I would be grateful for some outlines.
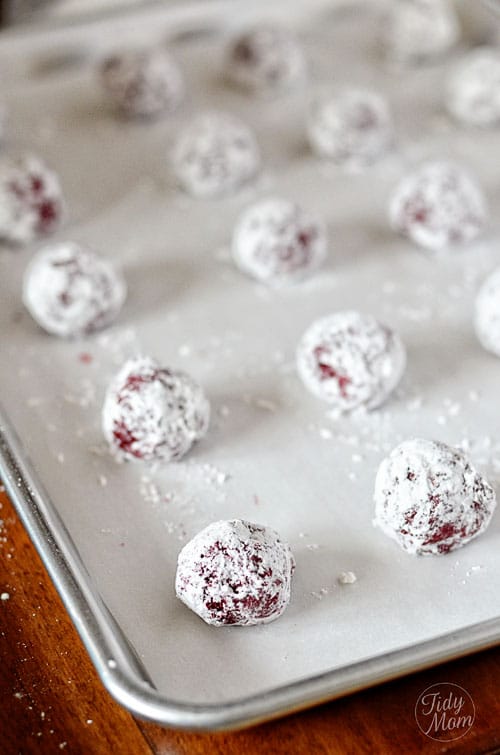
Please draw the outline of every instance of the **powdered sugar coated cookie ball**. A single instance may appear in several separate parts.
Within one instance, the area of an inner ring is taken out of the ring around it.
[[[474,180],[460,166],[446,162],[433,162],[424,164],[414,172],[403,178],[395,190],[390,201],[389,214],[391,225],[398,232],[412,240],[416,244],[432,251],[437,251],[469,242],[476,238],[484,228],[487,216],[486,202],[481,190]]]
[[[398,0],[392,3],[390,11],[384,19],[383,42],[388,57],[398,63],[405,64],[426,62],[444,54],[454,46],[460,37],[460,25],[453,5],[447,0]]]
[[[159,47],[149,49],[131,49],[118,52],[104,60],[100,68],[101,81],[105,92],[115,109],[127,118],[152,117],[175,110],[184,95],[183,77],[177,65],[167,53]]]
[[[500,51],[494,48],[484,47],[470,52],[457,64],[449,77],[446,96],[446,104],[449,111],[456,119],[468,125],[477,126],[491,126],[500,123]]]
[[[244,272],[260,281],[273,285],[293,283],[304,278],[321,264],[325,258],[327,245],[325,229],[319,221],[295,203],[284,199],[272,198],[257,203],[246,210],[238,222],[234,231],[232,247],[234,260],[239,268]]]
[[[255,27],[243,33],[230,45],[226,62],[227,77],[235,84],[256,93],[274,93],[291,88],[299,83],[305,76],[306,64],[303,52],[294,35],[284,27],[267,24]]]
[[[0,238],[4,241],[19,244],[26,244],[55,231],[61,223],[64,207],[62,193],[58,177],[44,162],[32,155],[25,155],[15,159],[6,159],[0,163]]]
[[[297,353],[297,368],[304,385],[317,397],[329,403],[340,412],[347,412],[359,409],[374,409],[383,403],[398,384],[404,372],[406,361],[405,349],[400,339],[394,332],[371,316],[354,311],[342,311],[315,321],[305,333],[299,345]]]
[[[312,148],[319,156],[328,158],[340,165],[356,167],[362,167],[372,163],[389,150],[393,140],[393,123],[387,104],[384,99],[375,92],[353,89],[347,89],[328,95],[324,95],[313,102],[308,119],[308,136]]]
[[[226,195],[238,189],[255,176],[260,166],[260,156],[258,146],[251,130],[235,116],[229,114],[212,112],[203,114],[194,119],[181,134],[175,146],[173,154],[173,168],[182,187],[193,196],[209,198]]]
[[[472,466],[462,452],[443,443],[427,440],[417,439],[403,442],[382,462],[376,478],[375,489],[375,524],[410,554],[443,554],[460,547],[479,535],[487,528],[496,506],[495,493],[489,484]]]
[[[188,452],[194,443],[204,436],[208,428],[210,411],[208,402],[200,386],[189,376],[182,372],[161,367],[155,360],[147,357],[139,357],[127,361],[109,387],[103,408],[102,419],[104,434],[118,460],[137,460],[166,462],[178,460]]]
[[[25,305],[37,323],[47,332],[58,336],[71,338],[84,336],[102,329],[114,321],[120,311],[126,295],[126,286],[122,277],[109,261],[98,256],[91,251],[75,243],[63,242],[40,250],[28,266],[24,279],[23,298]]]
[[[176,577],[176,594],[184,603],[207,623],[215,626],[230,625],[246,626],[270,622],[282,615],[290,600],[291,582],[295,562],[289,546],[270,528],[238,519],[213,523],[196,535],[180,552]]]
[[[475,328],[478,339],[484,348],[496,355],[500,357],[500,268],[498,268],[485,280],[476,298],[475,307]]]

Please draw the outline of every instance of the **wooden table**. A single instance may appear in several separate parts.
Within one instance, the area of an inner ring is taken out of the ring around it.
[[[36,754],[65,752],[86,755],[144,755],[151,752],[172,755],[194,753],[229,755],[236,753],[248,755],[329,753],[343,755],[362,753],[376,754],[447,753],[471,754],[500,752],[500,647],[268,724],[245,731],[229,734],[203,735],[166,730],[137,720],[114,702],[102,686],[48,576],[5,494],[0,494],[0,518],[3,522],[0,532],[0,755]],[[447,744],[431,740],[419,731],[414,716],[415,702],[428,686],[438,682],[453,682],[465,688],[473,698],[476,709],[475,722],[468,734]]]

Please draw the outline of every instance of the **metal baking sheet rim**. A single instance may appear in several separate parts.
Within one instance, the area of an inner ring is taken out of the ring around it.
[[[418,644],[371,658],[226,704],[190,705],[167,698],[157,692],[131,645],[126,639],[91,580],[77,549],[51,501],[26,457],[20,442],[4,411],[0,406],[0,476],[23,524],[38,552],[105,687],[114,698],[136,716],[170,727],[203,731],[225,730],[242,728],[298,711],[422,669],[490,647],[500,642],[500,617],[452,632]]]

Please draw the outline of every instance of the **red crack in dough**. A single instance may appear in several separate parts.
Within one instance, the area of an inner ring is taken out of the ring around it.
[[[374,409],[384,402],[399,382],[404,371],[406,361],[404,345],[394,332],[371,316],[352,311],[346,311],[333,314],[315,321],[305,333],[299,344],[297,352],[297,370],[304,384],[314,395],[331,404],[333,408],[341,412],[348,412],[359,409]]]
[[[443,443],[419,439],[404,441],[380,465],[375,484],[375,524],[409,553],[426,555],[433,554],[445,554],[462,546],[485,531],[488,526],[496,506],[496,496],[488,482],[475,470],[462,452]]]
[[[178,460],[187,453],[193,444],[204,436],[208,428],[210,408],[202,389],[186,373],[161,367],[155,360],[148,357],[137,357],[126,362],[108,389],[102,413],[103,432],[117,460],[132,460],[168,462]]]
[[[185,604],[206,622],[213,625],[236,625],[243,626],[269,622],[281,616],[289,602],[292,576],[295,566],[295,562],[289,547],[273,529],[241,520],[230,520],[213,523],[197,534],[182,550],[179,555],[176,579],[176,594]]]

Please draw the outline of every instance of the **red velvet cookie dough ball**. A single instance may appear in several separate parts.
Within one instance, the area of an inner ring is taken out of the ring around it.
[[[462,546],[485,531],[488,526],[496,506],[496,496],[490,485],[472,466],[462,452],[443,443],[419,439],[402,442],[380,465],[375,484],[375,524],[406,551],[413,554],[444,554]]]
[[[485,199],[481,190],[474,180],[460,166],[447,162],[426,163],[403,179],[396,188],[390,201],[389,216],[393,229],[412,240],[415,244],[432,251],[437,251],[469,242],[475,239],[483,229],[486,222],[487,212]]]
[[[448,80],[446,96],[446,103],[448,110],[455,119],[467,125],[486,127],[498,125],[500,121],[500,52],[494,47],[481,47],[466,54],[458,63],[453,70]]]
[[[182,550],[179,555],[176,579],[176,594],[184,603],[207,623],[215,626],[230,625],[246,626],[270,622],[282,615],[290,600],[291,582],[295,562],[289,547],[273,529],[241,520],[230,520],[213,523],[197,534]]]
[[[345,89],[319,98],[312,104],[308,119],[308,136],[313,151],[321,157],[328,158],[338,165],[361,168],[374,162],[386,153],[392,144],[394,135],[393,123],[387,104],[383,98],[375,92],[353,89]]]
[[[484,348],[497,356],[500,356],[500,268],[498,268],[487,277],[480,289],[475,302],[475,329],[477,337]]]
[[[15,159],[6,159],[0,163],[0,239],[6,242],[25,244],[52,233],[59,227],[63,214],[64,206],[61,188],[57,175],[45,165],[43,161],[33,155],[25,155]]]
[[[177,65],[167,53],[159,47],[150,49],[132,49],[118,52],[104,60],[100,68],[101,82],[106,95],[116,110],[128,118],[147,118],[174,111],[184,96],[183,77]]]
[[[415,64],[424,63],[443,55],[453,47],[460,37],[460,27],[457,15],[453,3],[448,0],[398,0],[390,4],[390,10],[384,18],[383,41],[387,57],[400,64]]]
[[[258,94],[272,94],[293,88],[305,78],[306,64],[303,52],[294,35],[284,27],[267,24],[257,26],[242,33],[233,41],[228,51],[226,63],[226,72],[229,80],[242,88]]]
[[[189,376],[182,372],[161,367],[154,359],[147,357],[137,357],[126,362],[109,387],[103,407],[102,418],[103,432],[116,458],[120,460],[133,460],[166,462],[178,460],[188,452],[194,443],[206,434],[209,422],[210,407],[201,387]]]
[[[260,281],[276,286],[296,282],[304,278],[321,265],[326,255],[327,245],[325,228],[317,219],[295,203],[284,199],[272,198],[258,202],[246,210],[238,221],[233,235],[232,250],[236,265],[244,272]]]
[[[27,268],[24,279],[23,298],[25,305],[36,322],[47,332],[58,336],[72,338],[81,337],[102,329],[112,323],[119,313],[126,296],[126,286],[123,278],[108,260],[101,258],[91,251],[73,242],[63,242],[40,250]]]
[[[260,167],[260,156],[259,149],[252,131],[235,116],[220,112],[209,112],[196,117],[181,133],[173,150],[173,168],[179,182],[186,192],[197,197],[211,198],[231,194],[253,179]]]
[[[380,323],[372,316],[353,311],[342,311],[315,321],[305,333],[299,345],[297,353],[297,368],[304,385],[317,397],[329,403],[340,412],[348,412],[362,408],[371,410],[381,405],[388,397],[400,381],[404,371],[406,362],[405,349],[399,337],[386,326]]]

